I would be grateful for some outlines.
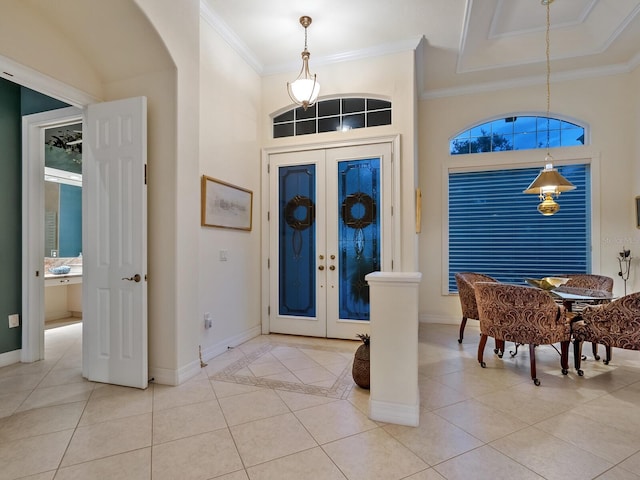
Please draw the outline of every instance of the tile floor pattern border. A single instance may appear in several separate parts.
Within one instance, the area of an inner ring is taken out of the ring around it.
[[[284,343],[273,342],[265,345],[239,359],[215,374],[209,376],[210,380],[215,380],[246,385],[270,388],[275,389],[340,399],[346,399],[354,385],[351,374],[352,360],[348,362],[333,384],[329,387],[273,379],[239,374],[239,372],[261,357],[280,347],[333,352],[341,354],[345,351],[336,348],[306,344]]]

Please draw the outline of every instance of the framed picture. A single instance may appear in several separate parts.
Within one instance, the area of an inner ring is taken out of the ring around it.
[[[640,196],[636,196],[635,199],[636,220],[636,227],[640,229]]]
[[[253,192],[208,176],[203,175],[201,182],[201,226],[225,228],[249,231],[252,229],[252,202]]]

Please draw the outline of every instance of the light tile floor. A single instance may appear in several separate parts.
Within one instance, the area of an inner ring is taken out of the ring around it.
[[[31,364],[18,364],[0,368],[0,479],[28,478],[32,480],[105,479],[337,480],[533,479],[568,479],[640,480],[640,352],[615,351],[611,366],[589,359],[582,363],[586,376],[561,375],[558,354],[550,347],[537,347],[538,375],[543,385],[535,387],[530,379],[528,351],[522,348],[516,357],[499,359],[486,348],[487,369],[480,368],[476,360],[478,326],[468,325],[464,344],[457,344],[457,325],[420,325],[419,343],[420,427],[414,428],[373,422],[367,417],[369,393],[352,384],[349,363],[360,342],[313,339],[278,335],[260,336],[208,362],[199,375],[177,387],[152,385],[145,391],[86,382],[80,375],[81,323],[47,330],[46,360]]]

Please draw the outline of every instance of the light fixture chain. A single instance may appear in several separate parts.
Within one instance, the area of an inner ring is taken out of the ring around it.
[[[550,6],[551,2],[547,0],[546,5],[546,38],[545,36],[546,44],[546,77],[547,99],[546,107],[547,129],[547,155],[549,155],[550,141],[550,121],[549,117],[550,113],[550,76],[551,72],[550,63]]]
[[[304,49],[306,52],[307,48],[307,28],[305,25],[304,29],[305,35],[305,45]]]

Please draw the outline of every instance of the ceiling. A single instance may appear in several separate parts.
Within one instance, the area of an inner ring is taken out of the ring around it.
[[[539,0],[306,0],[202,0],[202,14],[253,67],[261,75],[299,71],[300,53],[304,46],[304,29],[298,22],[299,16],[308,15],[314,20],[308,30],[308,47],[311,54],[310,67],[341,61],[409,50],[421,45],[419,56],[421,96],[427,98],[501,88],[512,85],[542,83],[546,79],[545,50],[546,9]],[[555,0],[550,7],[550,50],[552,79],[584,77],[631,71],[640,64],[640,0]]]

